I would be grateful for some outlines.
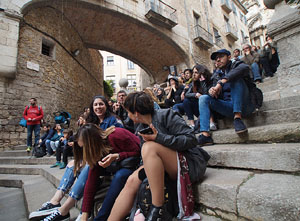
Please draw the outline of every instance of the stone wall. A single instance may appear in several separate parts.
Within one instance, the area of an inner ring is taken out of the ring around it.
[[[89,49],[85,47],[81,38],[62,14],[51,8],[44,8],[42,9],[35,9],[24,15],[24,21],[21,22],[18,46],[18,58],[16,78],[12,80],[5,78],[0,78],[0,147],[21,144],[25,144],[26,136],[26,130],[18,125],[23,113],[25,106],[29,104],[28,100],[32,97],[36,97],[38,101],[38,105],[41,105],[44,111],[44,119],[48,122],[53,123],[53,112],[63,110],[70,112],[72,119],[71,123],[73,127],[84,107],[88,106],[91,100],[94,95],[103,93],[103,76],[102,57],[98,51]],[[43,40],[54,45],[54,56],[50,57],[41,53],[42,42]],[[80,53],[76,57],[71,54],[75,49],[79,49]]]

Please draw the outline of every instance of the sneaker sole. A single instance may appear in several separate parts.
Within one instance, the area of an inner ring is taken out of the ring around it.
[[[239,134],[248,132],[248,129],[243,129],[245,130],[235,131],[238,135]]]
[[[29,220],[42,220],[40,219],[44,218],[49,215],[54,211],[58,209],[60,207],[56,207],[51,209],[41,211],[37,211],[30,213],[29,218]]]

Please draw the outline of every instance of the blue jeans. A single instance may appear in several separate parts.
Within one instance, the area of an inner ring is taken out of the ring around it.
[[[51,140],[46,140],[45,144],[47,153],[52,155],[54,153],[53,149],[52,149],[50,144]]]
[[[183,105],[183,103],[177,103],[179,104],[175,104],[172,108],[174,111],[180,113],[182,115],[185,113]]]
[[[34,131],[35,140],[34,144],[38,144],[39,143],[40,135],[40,124],[35,124],[37,125],[27,125],[27,146],[33,147],[32,146],[32,132]]]
[[[197,118],[199,117],[198,100],[199,99],[193,99],[185,98],[183,102],[183,107],[186,114],[188,118],[188,120],[194,120],[194,114]]]
[[[260,70],[258,65],[255,61],[251,66],[252,71],[253,75],[253,80],[255,81],[260,80],[260,82],[262,78],[260,74]]]
[[[254,107],[251,101],[248,87],[243,79],[239,79],[233,82],[230,82],[231,94],[231,100],[227,101],[219,99],[214,98],[209,95],[204,95],[200,96],[199,101],[200,123],[200,131],[204,131],[208,132],[210,129],[210,115],[211,115],[210,111],[212,110],[217,112],[224,116],[232,118],[234,117],[234,113],[241,113],[243,117],[253,113]]]
[[[87,165],[85,165],[80,171],[78,176],[77,174],[77,180],[75,184],[74,183],[75,181],[76,177],[74,175],[74,167],[67,167],[63,176],[60,182],[58,189],[59,190],[63,191],[64,193],[68,191],[71,187],[74,184],[71,190],[69,193],[69,196],[74,199],[76,200],[80,200],[82,197],[84,192],[84,188],[88,177],[89,170],[89,166]]]
[[[108,191],[106,195],[101,208],[94,220],[95,221],[106,221],[108,218],[110,214],[112,208],[116,199],[123,188],[126,182],[128,177],[132,174],[133,171],[129,169],[123,168],[122,168],[116,172],[113,179],[111,183]]]

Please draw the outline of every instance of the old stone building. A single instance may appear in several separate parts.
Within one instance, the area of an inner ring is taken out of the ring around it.
[[[25,138],[24,129],[17,125],[30,97],[37,97],[40,105],[45,109],[45,119],[51,121],[52,112],[63,109],[70,112],[75,120],[85,106],[87,106],[92,96],[98,93],[102,93],[102,82],[103,78],[102,61],[97,50],[105,50],[121,56],[132,61],[137,64],[158,83],[164,82],[168,73],[165,67],[176,65],[178,70],[190,67],[196,63],[202,63],[212,68],[212,64],[209,58],[210,52],[224,47],[230,50],[240,46],[249,36],[245,22],[245,15],[247,11],[239,0],[207,0],[203,1],[189,0],[179,1],[163,0],[147,0],[101,1],[39,0],[35,1],[21,0],[1,0],[0,5],[0,123],[1,132],[0,143],[14,144]]]
[[[17,125],[27,104],[29,106],[29,99],[33,97],[38,98],[38,105],[41,105],[44,111],[44,119],[48,122],[53,122],[53,112],[63,110],[70,112],[75,120],[85,107],[90,104],[91,96],[102,93],[103,84],[101,80],[102,76],[102,59],[97,50],[87,49],[84,45],[81,38],[68,21],[62,15],[52,8],[45,7],[32,10],[25,14],[20,24],[18,43],[18,51],[15,78],[1,77],[0,82],[0,110],[0,146],[19,144],[23,144],[26,137],[25,129]],[[80,51],[78,55],[72,54],[76,50]]]
[[[264,5],[263,0],[243,0],[241,1],[247,9],[248,11],[247,15],[248,25],[250,37],[250,41],[252,45],[260,46],[264,45],[267,32],[267,25],[270,21],[272,16],[273,16],[274,10],[270,9],[269,9]]]

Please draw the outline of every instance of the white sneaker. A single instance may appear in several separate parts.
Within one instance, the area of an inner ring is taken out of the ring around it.
[[[210,125],[210,131],[216,131],[217,129],[217,128],[214,122],[211,122]]]
[[[79,213],[79,214],[76,219],[75,221],[81,221],[82,213]]]

